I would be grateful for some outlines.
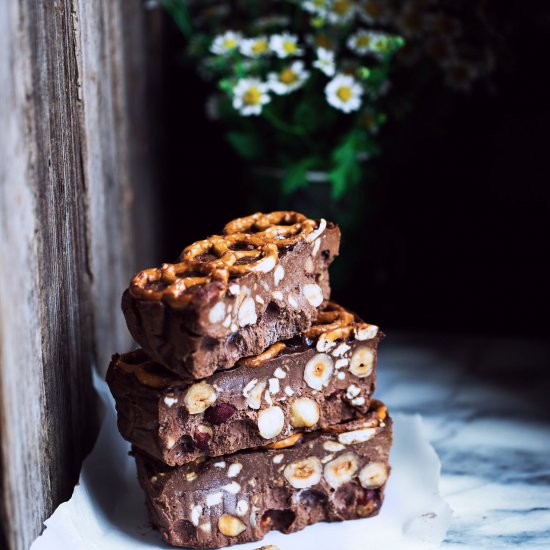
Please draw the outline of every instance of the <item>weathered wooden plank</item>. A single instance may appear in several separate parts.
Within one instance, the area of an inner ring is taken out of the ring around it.
[[[103,366],[111,352],[126,348],[130,342],[119,311],[120,292],[137,266],[146,262],[154,236],[152,230],[142,234],[137,216],[147,215],[152,205],[150,126],[150,46],[146,19],[139,2],[66,0],[48,1],[18,0],[0,3],[0,47],[3,53],[0,69],[0,233],[0,470],[2,523],[10,549],[26,549],[56,505],[69,497],[78,475],[81,460],[91,444],[94,416],[91,367]]]

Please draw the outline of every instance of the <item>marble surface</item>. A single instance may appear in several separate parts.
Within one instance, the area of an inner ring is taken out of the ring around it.
[[[468,550],[487,548],[496,549],[516,548],[534,550],[550,550],[550,345],[540,342],[517,341],[492,339],[450,338],[390,334],[380,347],[377,397],[385,401],[393,413],[421,413],[429,438],[442,461],[441,494],[453,510],[453,518],[442,548]]]

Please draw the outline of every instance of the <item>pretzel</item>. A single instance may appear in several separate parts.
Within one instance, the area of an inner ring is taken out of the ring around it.
[[[322,232],[326,226],[326,221],[323,219],[317,228],[317,221],[308,218],[302,214],[291,211],[276,211],[268,214],[256,213],[246,217],[236,219],[228,223],[224,228],[223,232],[225,235],[244,234],[252,234],[270,243],[275,242],[278,247],[281,248],[295,244],[301,240],[305,240],[309,242]]]
[[[196,266],[201,269],[207,268],[213,273],[227,270],[229,275],[240,275],[250,271],[270,272],[275,266],[278,259],[277,246],[271,243],[267,243],[262,239],[254,235],[244,234],[237,234],[220,236],[216,235],[195,243],[185,248],[181,256],[182,260],[192,266]],[[216,259],[209,259],[212,255]]]
[[[256,367],[261,365],[267,361],[275,357],[281,353],[286,347],[285,343],[279,342],[270,347],[265,351],[258,355],[244,358],[238,361],[238,366]]]
[[[354,315],[337,304],[333,302],[329,302],[323,311],[318,316],[314,323],[305,333],[309,338],[315,338],[320,336],[325,333],[344,327],[351,326],[355,319]]]
[[[267,273],[274,268],[278,260],[278,250],[303,240],[310,242],[322,233],[326,227],[326,221],[322,219],[319,223],[297,212],[287,211],[277,211],[268,214],[258,213],[231,221],[225,227],[222,235],[215,235],[192,244],[184,249],[177,263],[171,264],[164,264],[159,268],[152,268],[141,271],[134,276],[130,284],[130,293],[134,298],[155,301],[167,301],[174,307],[185,307],[191,301],[192,295],[185,292],[191,287],[217,281],[227,284],[230,278],[255,271]]]
[[[158,372],[154,372],[155,368],[151,368],[149,362],[141,363],[133,363],[124,361],[120,361],[117,365],[122,371],[128,374],[132,374],[142,385],[155,389],[163,389],[170,386],[180,385],[184,382],[167,373],[163,374]]]
[[[185,291],[193,286],[205,284],[217,280],[227,284],[230,277],[253,271],[267,272],[274,268],[278,259],[277,246],[252,235],[244,234],[225,236],[214,236],[195,243],[185,248],[180,257],[181,261],[175,264],[164,264],[160,267],[144,270],[135,275],[130,284],[130,292],[134,297],[158,301],[165,300],[175,307],[183,307],[190,301],[191,295],[184,296]]]
[[[303,439],[303,433],[298,432],[284,439],[263,446],[268,449],[282,449],[291,447],[295,445]]]
[[[367,428],[375,428],[382,427],[387,416],[387,408],[381,401],[373,400],[371,406],[370,414],[368,418],[359,418],[353,421],[342,424],[338,424],[326,427],[323,432],[337,434],[349,431]]]

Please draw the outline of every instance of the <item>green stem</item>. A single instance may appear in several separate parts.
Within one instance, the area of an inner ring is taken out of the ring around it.
[[[300,137],[304,137],[303,131],[299,129],[292,125],[288,124],[275,115],[269,108],[263,110],[264,117],[277,129],[286,133]]]

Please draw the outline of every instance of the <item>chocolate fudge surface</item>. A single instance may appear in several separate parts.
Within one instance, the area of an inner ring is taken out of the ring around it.
[[[377,408],[363,419],[332,427],[333,432],[313,432],[304,436],[303,441],[291,447],[280,449],[259,449],[239,452],[219,459],[211,458],[172,469],[136,451],[136,458],[139,481],[145,492],[147,505],[152,521],[159,529],[164,540],[172,545],[196,548],[215,548],[262,539],[270,529],[288,533],[294,532],[319,521],[338,521],[368,517],[378,514],[382,503],[384,487],[390,471],[388,459],[392,441],[391,420],[386,415],[385,407],[377,402]]]
[[[317,308],[331,296],[327,269],[339,250],[340,231],[337,226],[324,220],[312,220],[294,212],[275,212],[268,214],[258,214],[234,220],[225,226],[223,235],[215,235],[186,247],[176,264],[164,264],[159,268],[144,270],[135,275],[122,299],[122,307],[130,333],[151,358],[186,379],[200,379],[211,375],[215,370],[231,368],[240,358],[260,353],[275,342],[291,338],[307,329],[317,313]]]
[[[312,431],[363,415],[368,411],[376,379],[376,349],[381,333],[376,326],[367,324],[337,304],[328,303],[320,313],[315,323],[303,337],[277,343],[260,355],[243,359],[233,370],[221,371],[200,382],[186,383],[152,360],[140,349],[114,358],[107,373],[107,380],[116,401],[119,430],[135,447],[171,466],[184,464],[202,456],[218,456],[279,441],[295,433]]]

